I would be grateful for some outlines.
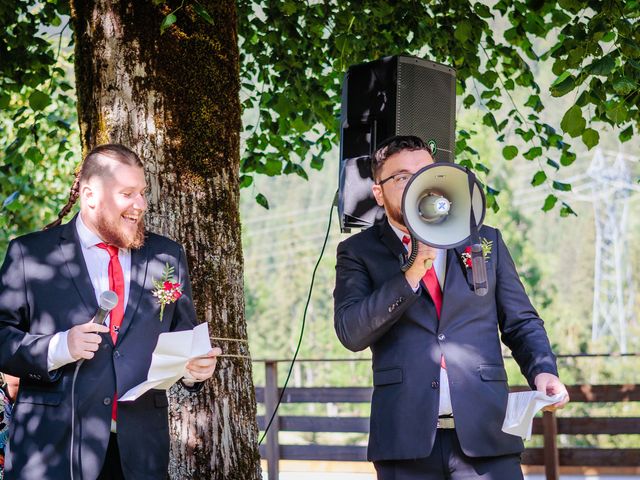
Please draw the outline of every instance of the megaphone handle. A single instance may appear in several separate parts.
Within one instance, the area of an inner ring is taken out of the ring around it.
[[[472,267],[472,272],[475,294],[479,296],[487,295],[488,289],[486,265],[481,244],[473,244],[471,253]]]
[[[409,255],[407,259],[401,266],[401,272],[405,272],[412,266],[416,259],[418,254],[418,243],[413,235],[414,234],[410,234],[411,242],[411,250]]]

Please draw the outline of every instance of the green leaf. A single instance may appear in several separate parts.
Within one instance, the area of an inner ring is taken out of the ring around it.
[[[599,134],[596,130],[589,128],[583,132],[582,136],[582,140],[585,145],[590,150],[599,143],[599,138],[600,140]]]
[[[468,108],[472,106],[475,102],[475,98],[473,95],[469,95],[463,100],[463,104],[465,108]]]
[[[606,110],[606,117],[616,124],[622,123],[626,121],[628,114],[628,106],[622,101],[618,103],[614,102],[608,102]]]
[[[490,169],[483,164],[479,162],[478,161],[475,165],[475,169],[486,174],[488,174],[490,173]]]
[[[39,111],[44,109],[51,103],[51,99],[49,95],[38,90],[35,90],[29,97],[29,104],[31,108],[35,111]]]
[[[572,187],[571,184],[561,182],[557,181],[553,181],[552,185],[554,189],[561,191],[571,191]]]
[[[260,194],[257,194],[255,198],[256,202],[264,208],[268,210],[269,208],[269,204],[267,199],[263,194],[259,193]]]
[[[524,158],[531,161],[538,157],[542,156],[542,147],[533,147],[523,154]]]
[[[529,141],[533,138],[535,134],[533,130],[529,129],[530,130],[525,131],[518,127],[515,131],[523,140],[528,142]]]
[[[570,215],[578,216],[577,215],[577,214],[567,203],[563,202],[562,203],[562,207],[560,211],[560,216],[562,217],[566,217]]]
[[[554,208],[555,205],[558,199],[555,195],[551,194],[549,194],[546,198],[544,204],[542,208],[542,210],[546,212],[549,211]]]
[[[554,168],[556,171],[560,169],[560,165],[555,161],[549,158],[547,158],[547,164]]]
[[[557,78],[551,86],[550,89],[552,96],[556,97],[560,97],[573,90],[576,86],[575,82],[575,78],[567,71],[566,71]]]
[[[619,134],[619,140],[624,143],[625,142],[629,141],[633,136],[633,126],[631,125],[628,127]]]
[[[469,39],[471,35],[472,31],[472,27],[470,22],[465,20],[465,21],[458,22],[455,28],[454,34],[454,38],[460,42],[463,43]]]
[[[572,137],[576,137],[579,135],[581,135],[584,130],[586,125],[586,121],[582,116],[582,112],[580,107],[574,104],[565,114],[561,122],[561,129]]]
[[[614,31],[610,31],[603,36],[601,40],[602,42],[607,43],[612,41],[616,38],[616,34]]]
[[[214,25],[214,20],[203,6],[196,2],[192,5],[197,14],[207,22],[212,25]]]
[[[165,30],[177,21],[177,18],[175,14],[171,13],[164,18],[162,23],[160,27],[161,34],[163,34]]]
[[[490,111],[483,116],[483,124],[487,126],[492,127],[494,131],[498,132],[498,126],[494,116]]]
[[[508,145],[503,148],[502,153],[505,160],[511,160],[517,156],[518,152],[518,148],[512,145]]]
[[[562,166],[568,166],[572,164],[575,160],[577,156],[573,153],[569,151],[564,151],[561,155],[560,162]]]
[[[615,66],[615,59],[610,54],[595,61],[585,68],[590,74],[595,75],[607,76],[614,70]]]
[[[635,90],[638,89],[638,85],[634,82],[625,78],[616,80],[613,84],[613,87],[616,93],[620,95],[626,95]]]
[[[474,8],[475,13],[482,18],[492,18],[494,17],[492,13],[490,11],[489,7],[481,3],[476,3],[473,8]]]
[[[246,188],[250,186],[253,182],[253,176],[247,175],[241,175],[240,178],[240,188]]]
[[[542,184],[547,180],[547,176],[545,172],[541,170],[540,169],[533,177],[531,183],[532,186],[538,186]]]

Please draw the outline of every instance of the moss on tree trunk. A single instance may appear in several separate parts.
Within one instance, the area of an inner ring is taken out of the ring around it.
[[[242,254],[240,232],[238,183],[240,115],[236,6],[233,0],[199,0],[214,20],[214,26],[207,23],[187,4],[177,12],[178,22],[160,34],[160,26],[165,15],[181,4],[173,1],[157,6],[151,1],[124,1],[95,0],[71,2],[76,44],[75,60],[79,119],[84,150],[105,142],[122,143],[134,149],[143,159],[150,189],[147,221],[150,229],[175,239],[184,245],[188,254],[196,308],[200,321],[208,321],[211,334],[216,337],[246,338],[243,298]],[[220,359],[216,375],[197,396],[190,396],[175,388],[171,400],[171,477],[177,479],[260,479],[255,402],[250,362],[242,359]],[[228,353],[248,353],[246,347],[232,344],[218,344]]]

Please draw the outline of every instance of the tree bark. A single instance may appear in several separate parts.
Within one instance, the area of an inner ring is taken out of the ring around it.
[[[122,143],[137,152],[144,161],[149,193],[148,229],[175,239],[184,245],[188,255],[198,320],[208,322],[211,336],[246,339],[243,297],[242,256],[239,213],[239,148],[240,116],[236,5],[233,0],[198,0],[213,19],[213,26],[195,13],[191,2],[176,11],[178,21],[161,35],[160,28],[164,16],[181,6],[175,0],[156,6],[153,1],[77,0],[71,3],[76,46],[75,59],[79,122],[84,151],[103,143]],[[198,395],[190,395],[178,388],[172,389],[170,415],[171,456],[170,477],[177,479],[229,479],[248,480],[262,478],[257,440],[256,408],[250,361],[236,358],[220,358],[215,375]],[[233,342],[214,342],[226,352],[248,354],[247,344]]]

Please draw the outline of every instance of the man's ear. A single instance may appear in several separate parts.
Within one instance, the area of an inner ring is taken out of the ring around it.
[[[86,183],[80,186],[80,196],[82,204],[83,204],[91,208],[95,208],[97,199],[96,198],[96,193],[90,184]]]
[[[376,184],[372,185],[372,191],[376,201],[379,206],[384,207],[384,196],[382,191],[382,187],[379,185]]]

